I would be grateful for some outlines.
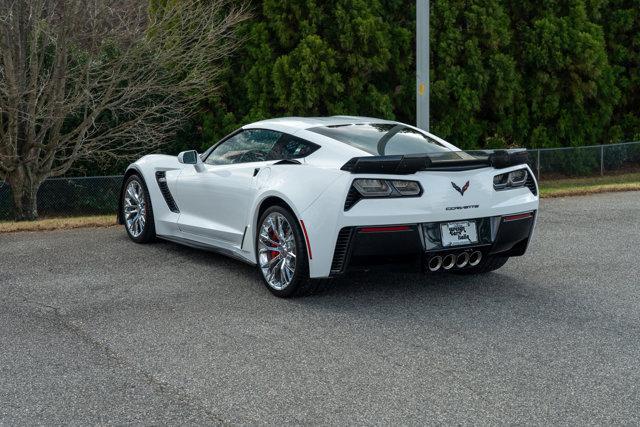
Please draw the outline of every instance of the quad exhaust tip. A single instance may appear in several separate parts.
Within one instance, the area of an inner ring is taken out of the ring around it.
[[[442,257],[440,256],[433,256],[429,261],[428,267],[431,272],[435,272],[439,270],[441,268],[442,264]]]
[[[473,252],[462,252],[458,254],[449,254],[442,256],[437,255],[430,258],[428,264],[429,271],[436,272],[440,270],[441,268],[445,270],[450,270],[455,267],[461,269],[467,267],[474,267],[480,264],[483,256],[481,251],[475,251]]]
[[[456,262],[456,256],[452,254],[449,254],[444,257],[443,262],[443,267],[445,270],[449,270],[455,266]]]
[[[479,251],[474,251],[469,257],[468,261],[468,265],[472,267],[477,265],[481,262],[482,258],[482,253]]]
[[[456,267],[458,268],[462,268],[466,267],[469,262],[470,257],[468,252],[463,252],[459,254],[458,255],[456,259]]]

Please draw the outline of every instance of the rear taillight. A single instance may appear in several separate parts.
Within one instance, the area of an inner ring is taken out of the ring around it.
[[[421,194],[422,190],[420,185],[418,182],[414,181],[395,180],[391,182],[393,186],[402,196],[417,196]]]
[[[357,179],[353,181],[353,187],[364,197],[415,197],[421,195],[422,189],[418,181],[398,180],[370,179]]]
[[[524,186],[526,182],[528,177],[528,173],[526,169],[518,169],[510,172],[494,176],[493,180],[494,190],[502,190],[514,188],[518,188]]]
[[[422,195],[423,190],[419,182],[406,180],[394,180],[363,178],[354,180],[347,196],[345,203],[345,211],[350,209],[354,205],[361,199],[366,198],[390,198],[413,197],[418,197]]]
[[[389,184],[386,180],[372,179],[358,179],[353,181],[353,185],[363,197],[384,197],[388,196],[393,192]]]

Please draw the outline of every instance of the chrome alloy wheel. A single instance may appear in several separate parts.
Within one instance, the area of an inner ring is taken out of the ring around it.
[[[284,290],[291,282],[295,273],[297,253],[294,233],[291,225],[288,221],[285,216],[277,212],[273,212],[265,218],[260,228],[260,232],[258,240],[258,257],[260,268],[265,279],[270,286],[277,290]]]
[[[127,229],[131,235],[135,238],[139,237],[144,231],[147,218],[147,212],[144,191],[139,181],[132,180],[127,187],[124,202],[124,215]]]

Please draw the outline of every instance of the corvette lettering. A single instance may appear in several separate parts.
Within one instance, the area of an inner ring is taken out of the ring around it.
[[[474,209],[479,208],[479,205],[468,205],[464,206],[460,206],[450,207],[446,207],[446,210],[449,211],[455,210]]]

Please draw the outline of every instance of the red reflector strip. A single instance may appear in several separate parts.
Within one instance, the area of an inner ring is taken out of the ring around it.
[[[305,239],[309,256],[310,259],[312,259],[312,253],[310,245],[310,243],[307,231],[304,223],[303,220],[300,220],[300,221]]]
[[[409,231],[412,229],[408,226],[382,226],[380,227],[369,227],[361,228],[360,227],[359,232],[364,233],[369,233],[388,232]]]
[[[518,220],[531,218],[533,216],[532,213],[528,212],[530,213],[517,214],[515,215],[505,216],[503,217],[504,221],[513,221]]]

